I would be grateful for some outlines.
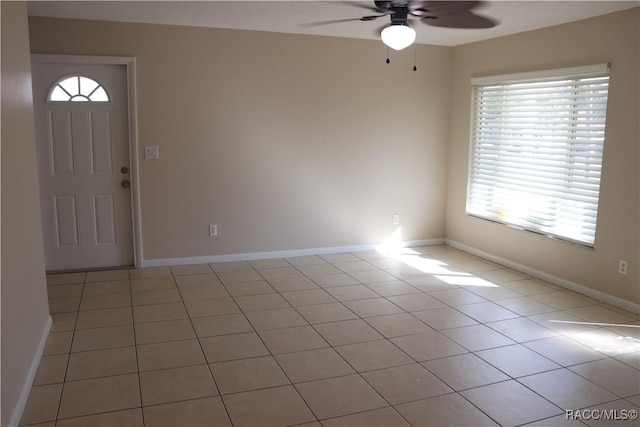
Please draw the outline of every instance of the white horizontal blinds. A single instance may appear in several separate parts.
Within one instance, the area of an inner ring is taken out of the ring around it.
[[[605,127],[608,86],[608,66],[590,67],[580,74],[578,69],[558,70],[561,77],[554,79],[549,71],[543,72],[542,77],[515,75],[515,80],[503,75],[504,83],[492,78],[474,80],[474,117],[467,213],[590,246],[594,245]]]

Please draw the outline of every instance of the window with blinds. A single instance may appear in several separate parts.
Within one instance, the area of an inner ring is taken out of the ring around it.
[[[592,247],[595,239],[606,116],[609,75],[609,64],[490,77],[474,78],[471,82],[474,89],[472,134],[467,207],[467,214]]]

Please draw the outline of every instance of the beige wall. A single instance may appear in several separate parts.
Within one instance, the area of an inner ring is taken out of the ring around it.
[[[144,145],[159,145],[160,160],[140,160],[140,173],[144,259],[157,259],[379,243],[393,233],[392,214],[400,214],[404,240],[443,238],[444,228],[449,102],[450,48],[418,46],[418,72],[412,72],[414,50],[392,55],[392,64],[385,64],[386,52],[380,42],[185,27],[31,18],[30,23],[32,53],[50,53],[135,56],[137,61],[138,128],[141,159]],[[219,237],[208,237],[209,223],[218,223]]]
[[[640,27],[639,8],[568,24],[458,47],[453,52],[452,102],[446,235],[450,239],[521,264],[629,301],[640,302],[640,211],[640,186],[639,83]],[[548,239],[537,235],[512,229],[465,215],[469,145],[471,77],[525,71],[604,63],[611,63],[607,126],[595,249],[589,249]],[[627,276],[618,274],[618,259],[628,259],[629,269]]]
[[[2,366],[1,370],[2,384],[2,426],[8,426],[24,390],[30,389],[29,376],[35,374],[31,369],[49,316],[45,280],[34,137],[28,30],[25,2],[3,2],[1,6],[1,32],[2,46],[1,75],[1,109],[2,113],[1,144],[1,282]]]
[[[413,51],[393,55],[391,65],[384,65],[385,51],[380,42],[209,29],[36,18],[30,20],[32,53],[45,53],[136,56],[137,60],[139,151],[141,158],[144,144],[160,146],[160,160],[141,160],[140,165],[144,259],[158,259],[376,243],[392,233],[391,214],[401,214],[404,240],[446,238],[635,303],[640,301],[639,197],[638,96],[638,8],[602,17],[453,48],[418,46],[418,73],[411,72]],[[469,143],[470,77],[477,76],[600,63],[612,63],[609,111],[596,248],[592,250],[525,233],[465,216],[465,202]],[[218,223],[220,235],[214,239],[207,236],[207,223]],[[618,259],[629,260],[629,275],[617,274]]]

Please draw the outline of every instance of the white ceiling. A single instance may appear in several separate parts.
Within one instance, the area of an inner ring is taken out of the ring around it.
[[[371,22],[356,21],[309,27],[304,25],[315,22],[359,17],[373,13],[365,9],[358,8],[356,2],[324,1],[164,1],[70,1],[49,0],[45,1],[28,1],[29,15],[70,18],[208,27],[369,39],[379,39],[379,27],[389,22],[389,18],[383,17]],[[499,21],[499,25],[491,29],[476,30],[436,28],[414,21],[413,25],[417,32],[417,42],[423,44],[454,46],[560,24],[605,14],[640,5],[640,0],[610,1],[486,1],[475,12]],[[374,1],[357,2],[371,7]]]

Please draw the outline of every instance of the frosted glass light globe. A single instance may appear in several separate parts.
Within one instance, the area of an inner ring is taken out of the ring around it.
[[[399,24],[392,24],[382,30],[381,37],[384,44],[395,50],[401,50],[413,44],[416,38],[416,31],[407,25]]]

